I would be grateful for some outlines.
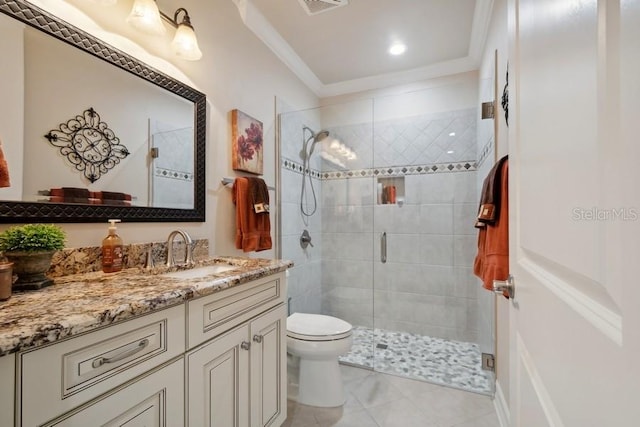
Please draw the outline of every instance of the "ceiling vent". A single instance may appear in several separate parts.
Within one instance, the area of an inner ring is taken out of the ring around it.
[[[348,4],[348,0],[298,0],[308,15],[314,15],[334,9]]]

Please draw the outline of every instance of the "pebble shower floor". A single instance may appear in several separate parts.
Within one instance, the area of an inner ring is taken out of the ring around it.
[[[340,361],[349,364],[373,368],[377,371],[421,380],[483,394],[493,394],[489,373],[481,369],[481,354],[477,344],[453,341],[414,334],[359,327],[353,327],[353,346],[351,352],[344,356],[340,357]]]

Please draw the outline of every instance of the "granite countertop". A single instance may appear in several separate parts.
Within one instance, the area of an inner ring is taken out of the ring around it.
[[[35,347],[143,314],[177,304],[283,271],[294,265],[291,261],[234,257],[214,257],[196,263],[196,267],[217,264],[232,264],[235,269],[199,278],[181,279],[161,276],[162,273],[184,269],[180,267],[157,267],[152,270],[130,268],[117,273],[95,272],[56,277],[53,285],[38,291],[15,292],[8,301],[0,302],[0,356]]]

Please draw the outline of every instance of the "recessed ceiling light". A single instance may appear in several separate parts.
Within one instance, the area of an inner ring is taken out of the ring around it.
[[[452,154],[455,152],[453,150],[449,150],[448,152],[447,150],[447,154]]]
[[[393,43],[389,49],[389,53],[392,55],[399,55],[403,54],[406,50],[407,48],[405,44],[399,42]]]
[[[449,132],[449,136],[452,137],[456,135],[456,133],[455,132],[451,132],[450,134]]]

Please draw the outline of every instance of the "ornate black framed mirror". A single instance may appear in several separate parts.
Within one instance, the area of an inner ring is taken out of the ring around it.
[[[0,12],[25,24],[25,46],[30,36],[43,51],[45,44],[55,42],[74,52],[79,52],[90,61],[108,68],[108,81],[130,85],[137,81],[145,87],[139,91],[158,91],[153,96],[175,99],[177,103],[175,111],[164,111],[156,114],[145,111],[145,116],[136,125],[148,131],[155,126],[160,131],[165,130],[167,121],[180,116],[181,123],[188,122],[188,129],[184,130],[182,138],[188,145],[180,149],[189,165],[186,172],[172,170],[171,165],[161,168],[151,166],[154,157],[172,147],[150,147],[145,135],[137,139],[129,156],[114,168],[98,178],[100,183],[120,182],[120,188],[96,188],[113,195],[115,191],[127,192],[141,181],[138,197],[131,203],[102,204],[57,202],[46,193],[48,187],[66,187],[64,179],[55,179],[57,172],[53,173],[54,178],[33,184],[30,176],[48,176],[48,167],[70,168],[45,138],[45,134],[70,118],[57,110],[63,110],[60,99],[49,93],[48,96],[57,102],[41,110],[55,118],[34,126],[33,121],[25,116],[25,123],[15,125],[24,127],[24,139],[30,141],[40,138],[36,154],[24,146],[23,180],[18,187],[23,188],[21,199],[3,197],[0,191],[0,223],[40,222],[57,222],[61,223],[102,222],[110,218],[118,218],[127,222],[201,222],[205,220],[205,157],[206,135],[206,95],[171,77],[25,1],[0,0]],[[151,195],[151,181],[155,173],[188,182],[188,191],[173,191],[169,193],[188,193],[187,202],[180,201],[158,202]],[[90,95],[92,90],[79,88],[78,92],[86,95],[72,106],[78,111],[93,108],[94,101],[116,96]],[[133,120],[130,112],[142,108],[131,108],[129,100],[122,95],[118,101],[130,124]],[[135,145],[140,139],[139,163],[132,163],[136,155]],[[118,177],[114,170],[127,170],[126,178]],[[54,66],[47,62],[46,73],[53,74]],[[59,85],[57,80],[46,85],[47,90]],[[105,121],[117,123],[120,118],[111,116]],[[33,92],[44,91],[29,88],[30,94],[23,95],[28,100]],[[94,81],[94,86],[99,86],[94,73],[88,80]],[[43,54],[37,54],[37,60],[48,61]],[[136,95],[136,102],[145,97]],[[128,85],[125,94],[132,92]],[[103,106],[100,111],[110,111]],[[87,186],[97,184],[92,180]],[[25,111],[29,108],[25,100]],[[120,125],[127,131],[127,125]],[[27,29],[35,34],[27,34]],[[9,145],[5,138],[5,147]],[[114,78],[116,72],[121,74]]]

